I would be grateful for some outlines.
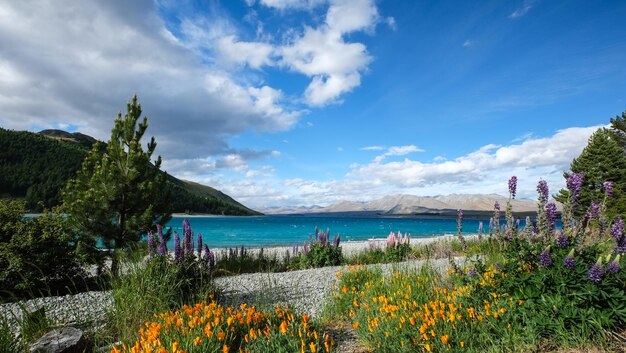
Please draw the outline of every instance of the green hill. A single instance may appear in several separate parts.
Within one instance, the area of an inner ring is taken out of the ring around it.
[[[60,203],[60,192],[68,180],[74,176],[96,139],[80,133],[70,133],[60,130],[45,130],[39,133],[9,130],[0,128],[0,198],[21,198],[26,200],[30,212],[37,212],[43,209],[55,206]],[[233,215],[251,215],[259,213],[244,206],[225,194],[213,188],[192,182],[184,181],[168,175],[168,187],[172,195],[173,211],[177,213],[199,213]]]

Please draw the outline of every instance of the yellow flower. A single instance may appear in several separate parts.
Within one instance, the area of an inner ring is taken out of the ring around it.
[[[356,330],[359,328],[359,324],[358,322],[354,322],[352,325],[353,329]]]
[[[228,345],[224,344],[222,349],[223,353],[229,353],[229,349]]]
[[[309,345],[310,351],[313,353],[317,352],[317,347],[315,343],[313,342],[312,341]]]
[[[193,344],[195,345],[193,346],[197,346],[201,344],[202,342],[202,341],[201,337],[196,337],[194,340]]]
[[[429,344],[425,344],[424,347],[426,350],[426,351],[431,352],[431,348]]]
[[[279,331],[284,334],[288,333],[287,332],[287,325],[286,321],[282,321],[282,322],[279,327]]]

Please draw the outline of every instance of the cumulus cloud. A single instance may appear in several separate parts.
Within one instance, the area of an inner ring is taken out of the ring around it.
[[[293,71],[301,73],[311,77],[311,81],[304,94],[305,100],[310,106],[321,106],[335,102],[343,94],[349,92],[361,84],[361,73],[365,70],[372,59],[367,52],[365,45],[358,43],[346,42],[344,35],[356,31],[370,30],[379,22],[379,16],[377,8],[373,0],[343,1],[336,0],[331,2],[326,15],[325,23],[316,28],[306,27],[303,34],[295,38],[292,42],[277,49],[277,54],[281,56],[280,63]]]
[[[239,41],[235,35],[229,35],[218,39],[218,50],[221,56],[222,61],[231,64],[246,65],[254,69],[259,69],[263,66],[267,66],[272,65],[271,55],[274,49],[272,45],[260,42],[249,42]]]
[[[559,173],[566,169],[571,160],[579,155],[590,135],[599,128],[599,126],[581,128],[577,127],[559,130],[552,137],[528,139],[520,143],[503,146],[488,144],[466,155],[450,160],[437,159],[432,162],[425,162],[409,159],[384,163],[378,158],[368,165],[355,165],[347,175],[352,178],[366,180],[373,180],[403,188],[422,187],[428,187],[446,182],[455,183],[476,183],[477,181],[492,180],[494,175],[515,170],[537,170],[541,174]]]
[[[88,1],[74,2],[7,2],[0,5],[0,101],[3,108],[3,127],[36,130],[66,124],[74,125],[80,131],[102,139],[108,138],[113,119],[133,94],[137,94],[149,119],[148,135],[154,135],[159,145],[157,152],[166,159],[197,158],[202,155],[227,155],[233,152],[228,145],[229,138],[246,130],[273,131],[289,129],[297,120],[299,112],[283,108],[283,92],[277,88],[234,79],[233,75],[199,59],[198,52],[207,49],[201,46],[191,47],[189,43],[202,43],[229,33],[231,29],[226,22],[207,31],[190,22],[182,24],[188,39],[181,40],[170,33],[156,11],[154,2],[146,0],[129,2]],[[261,44],[251,44],[226,36],[221,43],[225,53],[234,56],[248,48],[256,50],[254,54],[240,57],[240,64],[255,67],[267,64],[268,49]]]
[[[562,173],[569,168],[569,163],[580,154],[592,133],[602,126],[591,127],[573,127],[560,130],[547,137],[529,137],[523,141],[516,140],[506,145],[487,144],[475,150],[455,158],[436,157],[427,162],[408,158],[398,161],[388,161],[376,158],[372,162],[365,164],[353,163],[343,179],[322,181],[294,178],[285,180],[267,179],[263,181],[271,190],[281,190],[284,197],[280,199],[273,198],[266,200],[259,198],[248,198],[252,206],[261,208],[266,206],[285,205],[325,205],[342,200],[365,201],[393,194],[435,195],[439,194],[462,193],[506,194],[507,190],[506,182],[513,174],[519,178],[518,189],[519,197],[536,197],[536,185],[540,178],[549,182],[551,192],[555,192],[565,186]],[[418,147],[397,146],[385,149],[386,153],[393,151],[401,154],[408,151],[417,152]]]

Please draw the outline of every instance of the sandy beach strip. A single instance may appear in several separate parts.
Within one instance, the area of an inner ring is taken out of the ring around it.
[[[354,241],[342,241],[340,244],[343,256],[349,256],[370,250],[377,249],[385,249],[386,245],[386,238],[371,238],[373,239]],[[269,256],[275,255],[282,258],[288,252],[293,255],[294,246],[297,246],[299,251],[303,251],[303,244],[297,244],[293,246],[279,246],[257,247],[250,247],[244,246],[246,252],[251,255],[258,255],[262,249],[264,255]],[[455,235],[448,234],[444,235],[428,237],[411,237],[410,242],[412,247],[428,245],[438,242],[446,242],[455,239]],[[217,247],[210,250],[215,253],[217,257],[229,251],[229,249],[239,249],[242,247]],[[467,235],[463,237],[468,240],[476,237],[476,235]]]

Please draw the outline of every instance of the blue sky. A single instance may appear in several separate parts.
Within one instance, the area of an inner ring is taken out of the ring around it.
[[[368,200],[391,194],[505,193],[508,176],[518,175],[521,197],[533,197],[537,180],[546,179],[554,191],[563,186],[562,173],[583,148],[590,134],[626,109],[626,91],[621,88],[626,78],[626,3],[622,1],[464,1],[342,0],[122,1],[6,2],[0,4],[0,100],[2,128],[36,131],[46,128],[66,128],[107,140],[115,115],[136,92],[149,120],[148,134],[156,137],[164,169],[176,176],[214,186],[252,207],[327,204],[340,200]]]

